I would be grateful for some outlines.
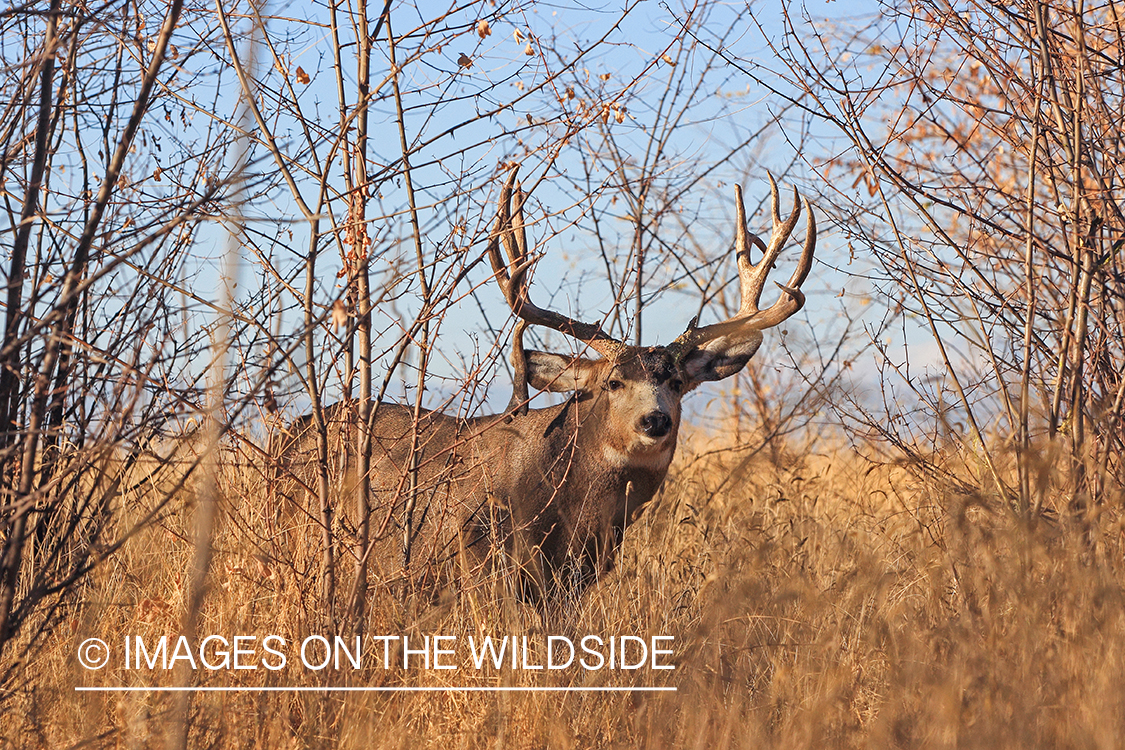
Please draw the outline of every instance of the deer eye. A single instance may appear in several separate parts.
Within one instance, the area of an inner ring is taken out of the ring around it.
[[[681,393],[684,385],[683,381],[677,378],[678,379],[672,379],[669,384],[672,390],[677,393]]]
[[[624,387],[623,382],[617,379],[610,379],[606,384],[606,389],[609,391],[615,391],[620,389]]]

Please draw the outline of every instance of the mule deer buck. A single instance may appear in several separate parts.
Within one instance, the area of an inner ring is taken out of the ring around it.
[[[741,296],[740,309],[728,320],[699,327],[694,319],[685,332],[666,346],[630,346],[611,337],[598,327],[534,305],[528,296],[527,273],[532,262],[523,222],[524,197],[513,172],[501,191],[498,216],[488,250],[495,276],[513,313],[519,318],[513,339],[514,395],[508,410],[498,415],[463,419],[425,410],[417,421],[413,408],[379,403],[372,421],[371,523],[373,547],[368,553],[375,579],[385,582],[410,581],[452,565],[446,574],[484,566],[500,558],[514,562],[521,572],[521,590],[537,598],[558,591],[560,583],[579,587],[610,569],[624,530],[661,487],[676,447],[683,396],[704,382],[725,379],[741,371],[762,344],[762,331],[779,325],[804,306],[801,286],[811,268],[816,236],[815,220],[806,200],[807,233],[800,259],[779,300],[766,309],[758,308],[766,278],[799,220],[802,205],[795,189],[793,214],[782,221],[776,184],[770,176],[773,228],[768,244],[748,232],[740,187],[735,187],[737,218],[735,247]],[[554,329],[588,346],[599,359],[523,349],[522,334],[528,324]],[[308,465],[316,452],[309,416],[295,423],[284,457],[291,466]],[[330,432],[339,437],[343,454],[355,450],[355,409],[337,405],[326,410]],[[527,382],[538,389],[571,394],[564,403],[537,409],[527,409]],[[755,265],[750,260],[755,246],[763,255]]]

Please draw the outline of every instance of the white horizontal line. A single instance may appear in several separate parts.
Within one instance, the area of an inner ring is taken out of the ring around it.
[[[409,687],[361,687],[273,686],[253,687],[231,686],[207,687],[165,687],[119,686],[96,687],[90,686],[75,686],[75,692],[676,692],[678,687],[659,687],[651,686],[629,687],[579,687],[455,686],[447,687],[431,686]]]

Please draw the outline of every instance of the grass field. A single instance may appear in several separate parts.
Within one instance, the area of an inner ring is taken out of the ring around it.
[[[626,536],[615,573],[544,619],[497,587],[446,596],[434,606],[411,605],[374,591],[368,634],[453,635],[460,650],[467,636],[527,636],[540,659],[545,636],[673,635],[672,670],[472,669],[462,652],[447,658],[458,670],[383,668],[381,641],[358,668],[307,670],[292,656],[284,669],[263,669],[261,648],[249,659],[258,669],[196,670],[193,684],[205,686],[400,686],[674,687],[676,692],[425,692],[421,693],[211,692],[185,696],[152,692],[76,692],[76,686],[169,686],[178,678],[175,669],[124,669],[118,651],[107,668],[88,672],[75,658],[80,642],[95,635],[117,648],[125,634],[155,640],[179,632],[192,550],[189,503],[153,526],[95,572],[82,590],[82,604],[28,661],[0,720],[0,747],[163,747],[187,704],[190,747],[562,748],[689,747],[1117,748],[1125,745],[1125,613],[1122,606],[1122,520],[1117,508],[1092,516],[1083,533],[1058,516],[1022,521],[985,492],[920,479],[907,468],[863,462],[849,447],[789,445],[748,457],[736,450],[716,451],[703,434],[685,437],[664,489]],[[270,536],[266,488],[243,469],[222,473],[223,503],[207,597],[198,621],[199,634],[281,636],[291,644],[324,628],[313,557],[305,544]],[[140,513],[147,500],[142,490],[121,498],[121,514]]]

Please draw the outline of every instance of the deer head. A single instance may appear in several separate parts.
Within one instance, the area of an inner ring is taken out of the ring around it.
[[[591,413],[604,415],[597,423],[606,459],[624,465],[662,464],[665,470],[670,462],[680,422],[682,396],[704,382],[725,379],[741,371],[761,346],[763,330],[777,326],[800,310],[806,300],[800,288],[811,268],[816,238],[815,217],[806,200],[807,228],[803,251],[788,284],[778,284],[782,297],[767,309],[759,308],[767,276],[799,221],[802,201],[794,188],[794,211],[784,222],[780,216],[778,188],[770,175],[773,228],[768,244],[747,231],[741,187],[735,186],[737,217],[735,249],[742,303],[735,315],[723,321],[699,327],[695,318],[681,335],[665,346],[648,347],[627,345],[605,333],[597,324],[578,321],[554,311],[537,307],[528,296],[527,273],[536,258],[529,256],[523,214],[524,196],[513,169],[501,192],[500,207],[488,253],[498,283],[513,313],[519,318],[514,337],[512,357],[515,368],[515,386],[510,411],[526,410],[528,382],[540,390],[574,393],[577,399],[593,401]],[[527,324],[554,329],[588,345],[600,358],[576,357],[524,349],[522,336]],[[757,248],[763,255],[757,263],[751,263],[752,248]],[[500,244],[507,254],[507,265],[501,256]]]

